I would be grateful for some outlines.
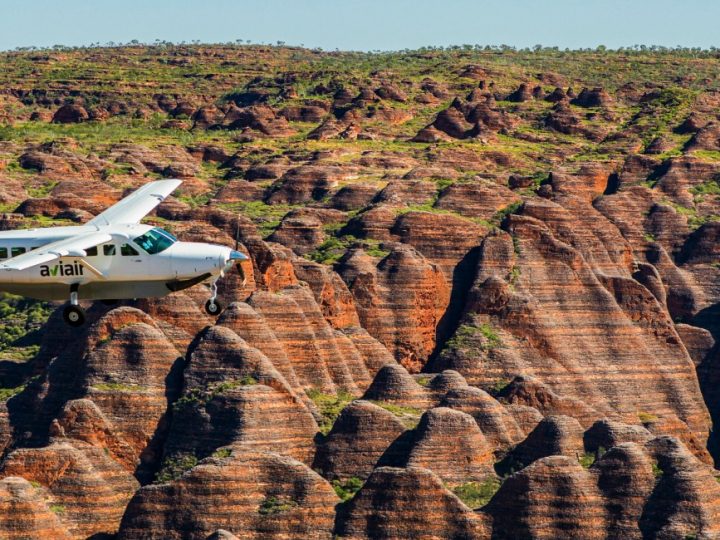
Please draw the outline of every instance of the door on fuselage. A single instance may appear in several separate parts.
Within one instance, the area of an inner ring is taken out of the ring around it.
[[[106,276],[109,280],[131,280],[142,279],[143,268],[145,267],[143,254],[137,247],[128,242],[122,241],[114,241],[92,248],[86,249],[86,255],[85,260]]]
[[[177,241],[171,234],[161,229],[155,228],[130,240],[125,238],[120,238],[109,243],[86,250],[87,254],[86,260],[111,280],[142,281],[162,281],[174,278],[174,274],[171,257],[164,251]]]

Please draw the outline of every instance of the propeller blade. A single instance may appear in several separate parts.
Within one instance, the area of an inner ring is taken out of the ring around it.
[[[243,288],[246,284],[247,280],[242,263],[238,262],[236,265],[239,274],[242,280],[241,285]]]
[[[238,215],[236,223],[235,245],[234,247],[235,251],[238,251],[239,245],[240,225],[240,220],[239,215]]]

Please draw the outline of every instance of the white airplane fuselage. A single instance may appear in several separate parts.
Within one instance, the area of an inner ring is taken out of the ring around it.
[[[67,300],[71,287],[78,291],[78,299],[127,299],[160,296],[218,277],[231,267],[237,259],[237,253],[229,247],[211,244],[176,241],[158,252],[150,253],[137,242],[138,238],[158,228],[140,224],[105,226],[77,226],[8,231],[0,232],[0,264],[4,260],[57,241],[71,238],[84,233],[107,232],[113,239],[82,254],[71,254],[50,262],[21,270],[0,268],[0,291],[45,300]]]

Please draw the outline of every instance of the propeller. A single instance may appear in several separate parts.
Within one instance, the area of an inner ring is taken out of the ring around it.
[[[237,257],[237,262],[236,266],[242,281],[240,286],[245,287],[247,279],[242,265],[242,261],[247,259],[247,257],[240,253],[239,250],[240,222],[239,215],[236,222],[235,246],[233,254],[231,255],[231,259],[235,255],[241,255],[242,257]]]

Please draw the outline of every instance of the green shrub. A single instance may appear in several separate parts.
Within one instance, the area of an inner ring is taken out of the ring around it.
[[[64,505],[60,504],[51,504],[49,507],[50,511],[58,515],[63,515],[66,513],[66,509]]]
[[[416,408],[383,401],[373,401],[371,402],[394,414],[408,429],[414,429],[418,424],[423,412],[421,409]]]
[[[60,182],[54,181],[46,181],[42,186],[38,187],[32,187],[28,186],[26,189],[31,198],[44,198],[48,196],[57,185]]]
[[[262,515],[272,515],[284,512],[298,506],[298,503],[294,500],[277,496],[266,496],[259,506],[258,513]]]
[[[587,452],[579,457],[579,461],[582,467],[586,469],[590,468],[596,460],[596,455],[592,452]]]
[[[156,476],[155,483],[161,483],[170,482],[178,479],[184,474],[197,465],[198,461],[197,457],[192,454],[180,454],[182,455],[169,456],[165,458]]]
[[[501,485],[501,481],[496,478],[489,478],[482,482],[470,482],[457,486],[452,489],[453,493],[471,509],[476,509],[486,505],[498,491]]]
[[[508,275],[508,280],[511,285],[515,285],[518,282],[522,272],[521,271],[520,267],[516,265],[514,265]]]
[[[93,384],[92,388],[102,391],[136,392],[146,390],[146,387],[134,384],[130,384],[116,383],[113,382],[109,383],[101,383]]]
[[[282,204],[274,205],[269,205],[261,201],[244,201],[230,204],[218,204],[219,207],[241,214],[250,219],[257,226],[262,237],[265,238],[271,235],[280,224],[283,217],[296,206]]]
[[[16,395],[20,393],[24,390],[26,385],[22,385],[14,388],[0,388],[0,402],[4,402],[8,400]]]
[[[514,252],[516,256],[522,255],[521,254],[521,248],[519,239],[514,235],[512,235],[512,240]]]
[[[718,178],[713,178],[713,179],[698,185],[690,188],[689,192],[695,196],[712,195],[720,195],[720,184]]]
[[[351,402],[354,398],[350,393],[342,389],[335,395],[323,393],[321,390],[313,388],[306,391],[307,396],[314,402],[322,418],[319,425],[320,431],[323,435],[327,435],[333,427],[335,421],[347,404]]]
[[[356,493],[363,486],[363,480],[357,477],[352,477],[344,481],[333,480],[332,484],[333,488],[340,499],[344,502],[353,498]]]
[[[4,358],[12,359],[18,361],[25,361],[35,356],[38,353],[42,327],[46,322],[53,308],[49,303],[43,302],[5,293],[0,293],[0,352]]]
[[[179,411],[187,407],[206,404],[216,397],[234,389],[244,386],[250,386],[258,384],[259,381],[254,377],[247,375],[240,379],[224,381],[210,385],[204,389],[192,389],[173,403],[173,411]]]
[[[485,341],[481,346],[482,350],[491,351],[496,349],[502,347],[502,341],[500,337],[497,333],[492,327],[492,326],[486,323],[482,323],[478,328]]]
[[[229,448],[221,448],[212,453],[212,457],[220,459],[229,458],[232,454],[232,450]]]
[[[373,257],[380,258],[382,259],[386,257],[390,254],[390,251],[381,248],[377,245],[369,244],[363,248],[365,252],[369,255]],[[364,242],[367,243],[367,241]]]
[[[656,415],[642,411],[637,413],[638,418],[642,424],[650,424],[656,422],[657,422],[658,418]]]
[[[498,395],[510,385],[513,379],[506,379],[502,378],[504,379],[499,379],[494,382],[488,389],[489,393],[493,395]]]
[[[498,223],[502,221],[505,217],[517,211],[523,205],[523,201],[518,201],[508,205],[504,208],[495,213],[493,217],[493,221]]]
[[[344,235],[340,237],[332,236],[328,238],[319,246],[314,250],[306,255],[306,257],[318,263],[330,265],[336,263],[346,252],[348,248],[359,241],[357,238],[351,235]],[[377,250],[387,255],[388,252]]]

